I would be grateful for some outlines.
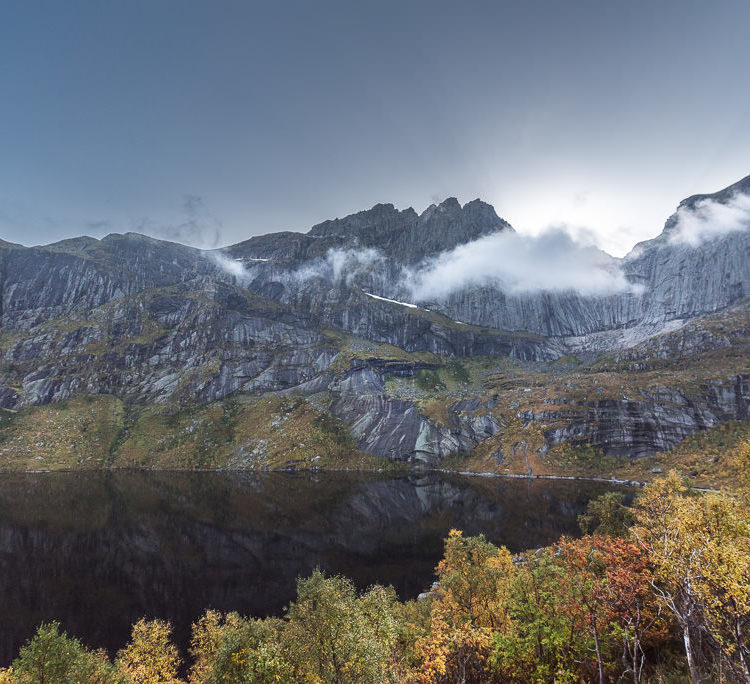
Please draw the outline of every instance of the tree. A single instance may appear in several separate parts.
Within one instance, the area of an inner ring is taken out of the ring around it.
[[[646,642],[658,643],[666,640],[669,634],[667,621],[663,617],[651,587],[653,578],[647,554],[631,540],[607,538],[597,540],[606,576],[604,602],[608,609],[615,633],[619,635],[623,643],[622,662],[626,673],[631,673],[636,684],[641,681],[645,658],[643,646]]]
[[[592,537],[586,536],[577,540],[560,539],[558,563],[562,571],[559,576],[560,594],[560,608],[577,621],[592,637],[596,656],[596,669],[600,684],[604,683],[604,670],[602,637],[611,617],[611,611],[607,601],[606,570],[603,556]]]
[[[90,652],[76,639],[60,631],[59,622],[41,624],[34,636],[21,648],[18,658],[14,661],[8,681],[20,684],[113,684],[124,681],[116,672],[103,651]]]
[[[292,666],[287,659],[280,641],[283,622],[276,618],[262,619],[242,619],[241,624],[232,627],[226,631],[214,655],[210,676],[203,681],[214,683],[229,682],[240,684],[290,684],[295,681]]]
[[[170,684],[178,682],[177,671],[180,661],[177,649],[171,641],[171,624],[161,620],[148,620],[144,618],[137,622],[132,629],[130,642],[117,655],[116,666],[136,684]]]
[[[288,609],[282,636],[286,655],[298,680],[326,683],[394,681],[393,654],[398,632],[394,614],[395,592],[375,586],[359,598],[351,581],[341,576],[327,577],[317,569],[310,578],[298,580],[296,600]]]
[[[709,493],[697,495],[685,488],[676,472],[648,486],[636,502],[636,522],[633,533],[639,544],[647,551],[654,568],[653,587],[667,608],[675,615],[682,634],[684,647],[692,681],[700,682],[700,653],[695,645],[702,633],[709,637],[719,654],[744,680],[749,682],[748,653],[744,631],[747,624],[750,601],[748,580],[750,557],[746,511],[728,495]]]
[[[697,565],[698,556],[686,548],[682,529],[676,524],[688,491],[678,474],[672,470],[666,478],[662,478],[647,486],[636,501],[635,512],[636,523],[632,529],[635,538],[648,554],[655,568],[654,588],[664,603],[675,616],[679,624],[692,681],[697,684],[700,679],[698,657],[695,647],[696,631],[698,627],[700,606],[695,590],[695,574],[701,570]]]
[[[447,596],[434,602],[431,613],[430,630],[426,636],[418,641],[416,646],[419,658],[419,664],[414,674],[415,681],[425,684],[437,682],[464,684],[493,681],[491,662],[492,629],[484,627],[476,627],[466,620],[454,620],[458,606]]]
[[[696,577],[695,592],[701,603],[704,628],[725,662],[737,678],[750,683],[750,653],[747,642],[746,630],[750,621],[750,541],[747,522],[743,515],[744,511],[736,501],[725,495],[706,494],[688,510],[688,517],[684,524],[687,530],[686,543],[696,546],[700,551],[700,561],[705,571]]]
[[[212,684],[222,682],[271,682],[280,683],[293,681],[291,667],[285,658],[280,641],[283,621],[273,618],[263,620],[243,618],[236,613],[223,614],[209,609],[194,625],[190,652],[194,661],[190,673],[190,683],[195,684]]]
[[[491,667],[490,659],[493,631],[505,628],[508,623],[506,604],[507,591],[513,579],[515,569],[509,552],[490,543],[483,536],[465,537],[460,530],[451,530],[445,542],[444,556],[437,566],[439,585],[433,602],[430,619],[430,633],[417,642],[420,664],[417,676],[419,681],[447,681],[454,682],[487,681]]]
[[[458,612],[453,616],[454,620],[467,620],[473,627],[486,627],[492,629],[500,629],[507,618],[503,603],[504,598],[515,571],[511,555],[505,547],[499,548],[487,541],[483,535],[464,537],[461,531],[453,529],[445,541],[444,555],[437,567],[440,595],[450,600]]]
[[[581,678],[577,664],[588,655],[588,643],[577,616],[560,608],[560,577],[562,570],[556,558],[556,551],[550,547],[524,556],[517,568],[514,580],[508,591],[509,628],[493,635],[492,662],[503,682],[578,682]]]
[[[578,522],[582,532],[586,534],[596,534],[614,537],[628,537],[629,529],[633,522],[633,515],[631,509],[624,504],[625,496],[622,492],[608,492],[588,502],[586,513],[578,516]]]

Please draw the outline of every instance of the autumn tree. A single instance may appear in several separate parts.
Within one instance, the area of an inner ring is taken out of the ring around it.
[[[493,635],[492,661],[503,682],[577,682],[581,679],[578,664],[588,655],[588,641],[581,638],[583,634],[577,615],[560,609],[560,576],[562,571],[553,548],[545,548],[533,553],[524,554],[508,592],[508,608],[510,620],[508,628]]]
[[[444,556],[437,566],[439,585],[435,593],[430,618],[430,633],[418,642],[421,664],[417,678],[421,681],[446,681],[457,682],[486,681],[489,676],[491,648],[493,631],[503,629],[508,623],[506,596],[515,571],[511,556],[505,548],[499,548],[487,541],[484,536],[466,537],[459,530],[451,530],[445,542]]]
[[[644,645],[660,645],[669,639],[669,622],[663,615],[652,588],[653,575],[646,552],[631,540],[605,537],[597,540],[606,579],[603,599],[609,613],[610,626],[622,642],[622,662],[625,674],[630,673],[637,684],[641,682],[645,660]]]
[[[744,681],[750,681],[745,631],[748,618],[748,565],[750,558],[746,512],[737,502],[725,494],[707,493],[700,495],[690,492],[674,472],[667,477],[648,486],[636,502],[636,522],[633,533],[638,542],[647,552],[654,568],[654,588],[666,607],[675,615],[680,629],[692,682],[701,681],[701,655],[696,644],[703,634],[707,637],[718,651],[719,657],[728,663]]]
[[[621,492],[607,492],[593,499],[587,503],[586,513],[578,516],[578,522],[582,532],[586,534],[592,534],[605,535],[613,537],[628,537],[629,529],[633,522],[633,515],[631,509],[625,505],[625,495]]]
[[[244,618],[235,613],[224,615],[210,609],[194,624],[190,652],[193,658],[189,681],[193,684],[212,684],[222,682],[237,682],[278,683],[293,682],[292,669],[284,654],[280,638],[284,621],[272,618],[262,620]]]
[[[177,649],[171,641],[171,625],[166,621],[141,619],[133,626],[130,641],[117,655],[116,666],[135,684],[170,684],[178,682],[177,671],[180,661]]]
[[[398,631],[394,616],[395,591],[375,586],[359,598],[350,580],[339,576],[327,577],[317,569],[311,577],[298,580],[297,600],[289,606],[282,636],[286,655],[294,670],[295,679],[302,681],[329,684],[355,681],[365,683],[394,681],[393,655]]]
[[[453,529],[445,541],[444,555],[437,567],[440,594],[445,597],[449,597],[458,612],[453,618],[468,621],[472,626],[500,629],[507,618],[504,606],[504,599],[515,570],[511,555],[505,547],[499,548],[487,541],[483,535],[464,537],[461,531]]]
[[[600,684],[604,683],[603,639],[612,614],[607,597],[607,574],[603,555],[592,537],[586,536],[578,540],[560,539],[557,563],[561,569],[559,576],[559,608],[575,619],[576,623],[589,634],[593,642],[596,659],[597,678]]]
[[[686,530],[686,544],[691,545],[704,569],[696,578],[695,591],[702,608],[702,625],[723,661],[738,679],[750,683],[750,652],[748,648],[747,629],[750,624],[750,541],[747,522],[743,515],[745,511],[730,496],[713,494],[703,495],[687,509],[680,521]]]

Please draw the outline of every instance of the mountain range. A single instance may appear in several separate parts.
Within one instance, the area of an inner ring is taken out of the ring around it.
[[[133,233],[71,239],[32,248],[0,241],[0,468],[33,468],[132,466],[269,468],[376,466],[400,461],[520,474],[606,472],[668,454],[692,435],[729,425],[742,435],[748,416],[750,365],[750,176],[720,192],[683,199],[658,237],[639,244],[621,260],[557,231],[533,238],[520,235],[487,204],[477,199],[462,206],[454,197],[419,213],[385,204],[299,232],[264,234],[222,249],[206,251]]]

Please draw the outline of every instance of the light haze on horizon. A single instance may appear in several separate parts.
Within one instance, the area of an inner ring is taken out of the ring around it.
[[[618,2],[534,0],[526,2],[261,2],[172,0],[85,1],[11,0],[0,6],[0,238],[28,245],[47,243],[68,237],[137,231],[210,248],[278,230],[306,230],[315,223],[386,202],[419,211],[452,195],[463,204],[479,196],[520,232],[531,234],[559,225],[620,257],[637,241],[655,236],[681,199],[691,194],[716,191],[750,174],[750,95],[746,72],[750,56],[750,3],[730,0],[711,3],[692,0]]]

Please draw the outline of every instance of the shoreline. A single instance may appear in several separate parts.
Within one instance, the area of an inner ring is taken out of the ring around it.
[[[439,468],[328,468],[324,467],[314,468],[275,468],[263,469],[197,468],[129,467],[117,468],[77,468],[0,470],[0,476],[8,474],[93,473],[118,472],[169,472],[192,473],[230,473],[265,474],[269,473],[286,474],[320,474],[331,472],[374,473],[372,474],[402,476],[416,474],[436,473],[466,477],[496,478],[526,480],[554,480],[592,482],[624,486],[639,487],[647,485],[648,481],[590,476],[478,472]]]

